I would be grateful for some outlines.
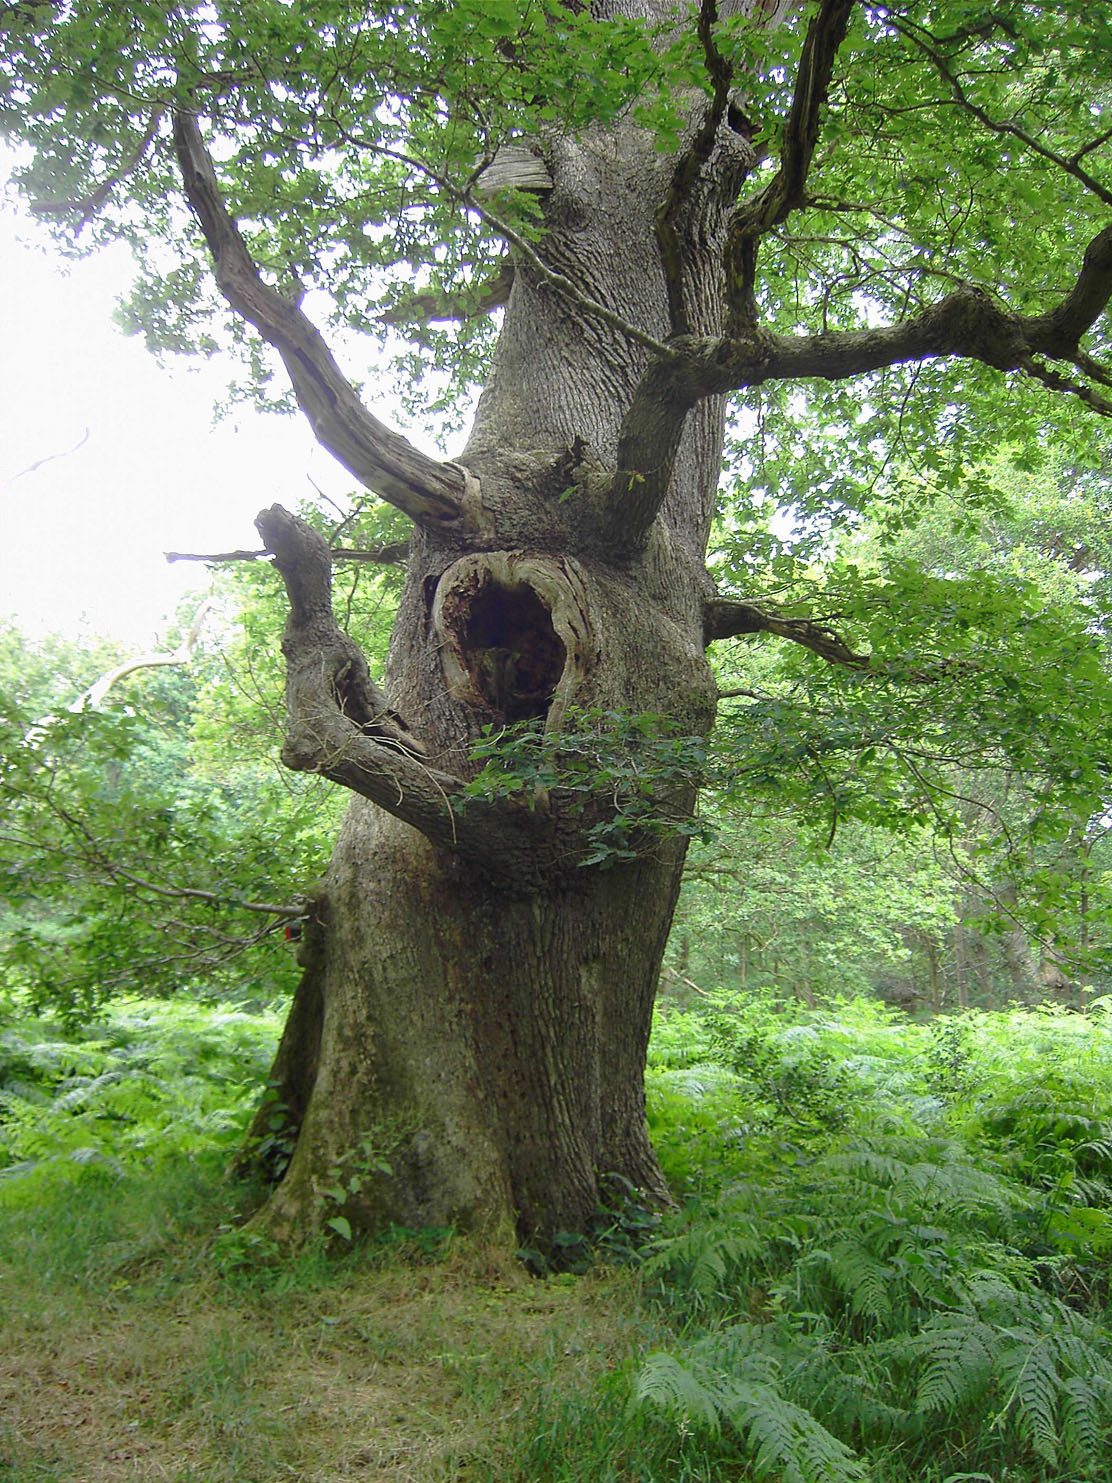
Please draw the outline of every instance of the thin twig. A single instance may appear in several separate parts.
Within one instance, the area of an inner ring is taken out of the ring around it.
[[[46,455],[32,463],[5,481],[4,487],[8,488],[18,480],[35,472],[50,462],[70,456],[81,448],[90,438],[90,429],[86,426],[81,437],[69,448],[59,452]]]
[[[408,558],[409,542],[396,542],[377,548],[362,549],[352,548],[333,548],[331,554],[334,561],[369,564],[400,564]],[[164,556],[167,562],[190,561],[215,564],[262,560],[272,557],[274,553],[264,548],[254,550],[239,550],[211,553],[165,552]]]

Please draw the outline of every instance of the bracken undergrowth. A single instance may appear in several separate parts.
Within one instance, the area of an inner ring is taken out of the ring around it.
[[[661,1222],[626,1196],[601,1213],[594,1265],[578,1247],[571,1270],[538,1278],[445,1232],[392,1231],[376,1242],[313,1249],[288,1262],[243,1242],[236,1224],[249,1198],[221,1177],[264,1084],[279,1016],[183,1000],[123,1002],[80,1033],[30,1018],[17,996],[0,1003],[0,1269],[6,1294],[0,1477],[117,1480],[148,1476],[155,1457],[166,1477],[183,1480],[374,1477],[619,1483],[758,1479],[774,1483],[1068,1483],[1105,1478],[1112,1449],[1112,1018],[1099,1000],[1085,1014],[1022,1010],[913,1022],[861,999],[810,1010],[772,997],[719,995],[691,1008],[662,1007],[651,1051],[647,1090],[653,1136],[681,1209]]]

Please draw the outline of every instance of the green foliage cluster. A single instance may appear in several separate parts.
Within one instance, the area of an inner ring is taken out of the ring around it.
[[[690,804],[697,789],[708,782],[716,765],[704,740],[683,734],[671,718],[656,713],[629,714],[606,708],[570,708],[558,733],[548,734],[542,722],[527,721],[503,728],[487,728],[470,753],[482,769],[462,791],[460,807],[466,798],[558,795],[562,809],[599,819],[587,830],[591,848],[579,864],[606,867],[635,857],[652,836],[679,835],[708,838],[712,828],[706,820],[691,815]]]
[[[281,1024],[280,1011],[204,1005],[188,1000],[118,999],[99,1024],[81,1030],[34,1016],[24,994],[0,1000],[0,1203],[15,1208],[50,1202],[57,1188],[120,1181],[196,1158],[227,1158],[236,1149],[258,1097]]]
[[[296,966],[284,940],[283,925],[305,909],[306,896],[323,871],[343,800],[326,783],[280,770],[273,754],[282,734],[284,674],[278,638],[283,621],[280,581],[269,566],[244,563],[220,574],[207,601],[210,614],[188,666],[141,667],[114,683],[98,706],[82,705],[79,697],[121,664],[121,652],[102,640],[26,639],[11,622],[0,625],[0,985],[27,990],[34,1005],[59,1010],[76,1026],[114,996],[189,991],[268,1001],[292,988]],[[338,619],[356,631],[373,663],[384,656],[399,584],[397,570],[355,564],[337,577],[335,601]],[[337,519],[305,511],[335,544],[384,545],[400,534],[394,512],[368,511],[357,501]],[[181,639],[172,628],[167,647]]]
[[[0,961],[8,985],[27,985],[37,1005],[57,1005],[77,1022],[114,994],[171,990],[204,981],[207,992],[217,993],[242,980],[236,959],[248,945],[273,945],[260,987],[264,997],[289,981],[288,956],[278,950],[274,930],[282,916],[244,910],[244,903],[288,903],[306,879],[306,852],[317,844],[271,772],[240,765],[217,782],[192,769],[184,737],[165,734],[152,718],[117,710],[32,719],[28,712],[5,705],[0,720],[4,754],[0,782],[6,808],[0,847],[0,894],[5,932]]]
[[[649,1097],[655,1141],[675,1187],[688,1192],[687,1209],[673,1230],[653,1243],[643,1269],[677,1336],[645,1359],[633,1381],[633,1406],[670,1417],[682,1436],[732,1438],[755,1477],[806,1482],[955,1475],[1101,1478],[1112,1433],[1112,1339],[1107,1310],[1112,1150],[1112,1037],[1103,1000],[1090,1018],[1052,1012],[975,1015],[917,1027],[861,1000],[814,1012],[759,996],[724,996],[702,1008],[665,1014],[653,1046]]]
[[[128,691],[139,705],[50,715],[6,701],[0,707],[3,758],[0,774],[5,819],[0,834],[0,911],[5,929],[0,964],[7,985],[28,987],[36,1004],[57,1006],[77,1022],[114,994],[167,991],[203,982],[209,994],[243,981],[237,959],[246,948],[261,945],[268,953],[257,987],[264,999],[290,983],[291,960],[276,938],[285,917],[297,915],[295,897],[322,862],[310,790],[282,785],[272,767],[242,761],[215,778],[200,771],[190,750],[190,683],[140,678]]]
[[[122,236],[138,248],[139,278],[125,320],[157,349],[204,353],[237,342],[247,366],[246,388],[255,398],[285,405],[270,389],[274,363],[240,326],[227,324],[178,201],[173,165],[157,124],[172,105],[199,109],[214,120],[229,207],[243,223],[254,259],[288,289],[318,292],[334,332],[375,337],[410,406],[433,409],[448,426],[458,418],[462,391],[481,379],[493,335],[490,320],[475,311],[504,246],[488,215],[462,206],[481,161],[489,162],[503,142],[553,125],[572,130],[634,111],[668,143],[678,132],[681,89],[705,84],[695,36],[679,33],[661,58],[651,29],[621,16],[601,26],[586,7],[565,7],[556,15],[536,0],[376,3],[331,0],[324,12],[308,3],[136,5],[125,12],[81,0],[62,12],[19,3],[0,13],[0,133],[23,136],[36,153],[19,178],[66,240],[87,199],[100,193],[83,246]],[[498,224],[530,237],[535,204],[513,192],[499,202]],[[430,322],[442,306],[459,309],[462,322],[449,328]],[[149,254],[154,238],[171,253]],[[111,188],[132,175],[125,192]],[[428,375],[431,356],[442,374]]]
[[[716,840],[692,853],[673,962],[698,982],[779,983],[802,994],[846,991],[852,982],[928,1003],[998,1003],[1047,991],[1039,970],[1065,963],[1064,979],[1107,985],[1110,966],[1110,695],[1109,512],[1106,474],[1055,458],[1036,474],[1013,447],[945,489],[911,462],[888,471],[868,512],[814,543],[803,520],[786,532],[783,517],[759,530],[725,515],[714,560],[722,583],[832,630],[870,661],[868,670],[830,664],[803,649],[756,636],[714,651],[723,697],[714,750],[735,764],[702,807],[719,827]]]
[[[1065,466],[1031,479],[1005,457],[971,476],[956,494],[940,494],[909,473],[895,475],[869,521],[852,526],[816,556],[799,543],[762,569],[735,566],[728,530],[718,557],[723,578],[759,590],[837,630],[851,648],[870,656],[869,672],[824,663],[797,649],[772,666],[721,660],[725,688],[736,671],[747,687],[721,719],[725,743],[745,760],[738,775],[750,789],[776,783],[834,830],[842,819],[889,825],[910,818],[950,835],[968,833],[971,811],[993,812],[1005,777],[1026,791],[1033,848],[1084,824],[1102,808],[1109,791],[1107,562],[1107,491]],[[991,504],[987,511],[969,508],[970,489],[981,483]],[[1022,848],[1017,808],[1012,808],[1016,851]]]

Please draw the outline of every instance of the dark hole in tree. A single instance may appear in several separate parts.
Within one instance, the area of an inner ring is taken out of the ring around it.
[[[509,588],[488,580],[471,600],[462,656],[470,674],[474,688],[490,708],[509,722],[544,716],[564,669],[566,653],[564,644],[554,631],[549,610],[530,587],[522,585]]]
[[[748,139],[752,139],[753,129],[752,122],[742,110],[731,102],[727,109],[727,123],[731,130]]]

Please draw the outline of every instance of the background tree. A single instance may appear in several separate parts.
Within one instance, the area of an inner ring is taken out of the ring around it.
[[[919,627],[916,651],[969,655],[926,684],[886,686],[843,665],[818,674],[801,654],[761,633],[717,658],[722,710],[718,733],[717,785],[701,802],[721,836],[690,858],[679,920],[689,925],[689,972],[698,982],[772,982],[798,994],[806,983],[845,992],[853,982],[925,1006],[1002,1003],[1059,994],[1076,1003],[1083,984],[1102,992],[1108,980],[1107,812],[1085,813],[1083,794],[1100,795],[1104,757],[1091,751],[1092,775],[1075,794],[1087,762],[1073,735],[1077,726],[1104,727],[1099,711],[1108,673],[1108,488],[1101,478],[1052,461],[1036,475],[1003,456],[975,474],[976,503],[924,487],[922,476],[905,467],[889,474],[867,517],[828,535],[820,552],[806,530],[773,537],[763,576],[783,606],[803,614],[819,602],[840,610],[842,630],[879,655],[886,629]],[[752,562],[753,533],[725,530],[718,557]],[[1057,673],[1066,634],[1095,667],[1083,686],[1078,669]],[[986,638],[1011,628],[1023,637],[984,662]],[[1018,725],[1036,740],[1032,748],[1007,731]],[[1060,717],[1071,735],[1052,741]]]
[[[264,949],[253,965],[255,984],[245,997],[265,1001],[293,986],[282,927],[303,911],[297,894],[311,871],[323,865],[316,823],[320,813],[319,787],[289,786],[269,762],[243,747],[230,767],[225,757],[218,776],[194,732],[201,694],[212,704],[211,683],[202,690],[203,662],[191,670],[129,664],[105,646],[52,640],[36,646],[7,626],[0,630],[0,807],[0,983],[27,989],[31,1009],[50,1007],[70,1026],[89,1018],[113,995],[165,992],[200,983],[209,997],[245,988],[241,957],[248,949]]]
[[[297,1150],[257,1222],[278,1238],[297,1238],[329,1219],[338,1188],[351,1220],[551,1231],[588,1226],[607,1178],[668,1198],[644,1125],[642,1068],[652,1003],[717,692],[705,645],[768,630],[878,686],[890,716],[905,693],[961,683],[969,713],[991,700],[992,745],[1055,778],[1057,823],[1095,815],[1105,779],[1090,760],[1068,775],[1062,757],[1100,739],[1096,635],[1047,620],[1043,641],[1086,704],[1046,729],[1018,664],[1029,608],[904,571],[888,579],[883,603],[857,602],[840,636],[829,608],[775,613],[726,580],[717,593],[704,560],[720,483],[729,396],[741,394],[735,490],[775,498],[817,529],[865,502],[885,456],[904,445],[934,481],[955,490],[970,459],[1007,435],[1025,450],[1047,426],[1081,452],[1096,439],[1084,416],[1110,411],[1101,322],[1112,287],[1108,102],[1093,86],[1112,58],[1108,20],[1077,0],[1040,7],[784,0],[503,3],[107,5],[81,0],[65,8],[21,2],[4,9],[3,125],[37,151],[22,180],[44,216],[88,245],[122,233],[146,254],[132,320],[163,346],[212,348],[222,316],[261,389],[278,361],[321,443],[412,524],[384,691],[332,613],[328,541],[278,507],[262,512],[258,528],[288,591],[286,765],[333,779],[355,795],[311,916],[301,980],[274,1070]],[[411,394],[441,408],[477,380],[484,388],[459,458],[436,460],[373,416],[316,325],[327,318],[350,360],[345,331],[378,334],[397,369],[441,371]],[[532,763],[501,783],[472,751],[488,727],[532,727]],[[579,709],[598,723],[598,787],[584,790]],[[992,671],[1008,654],[1018,687],[1001,710]],[[808,402],[821,413],[818,445],[807,446]],[[767,733],[799,719],[774,710],[759,718]],[[486,311],[504,307],[494,347]]]

